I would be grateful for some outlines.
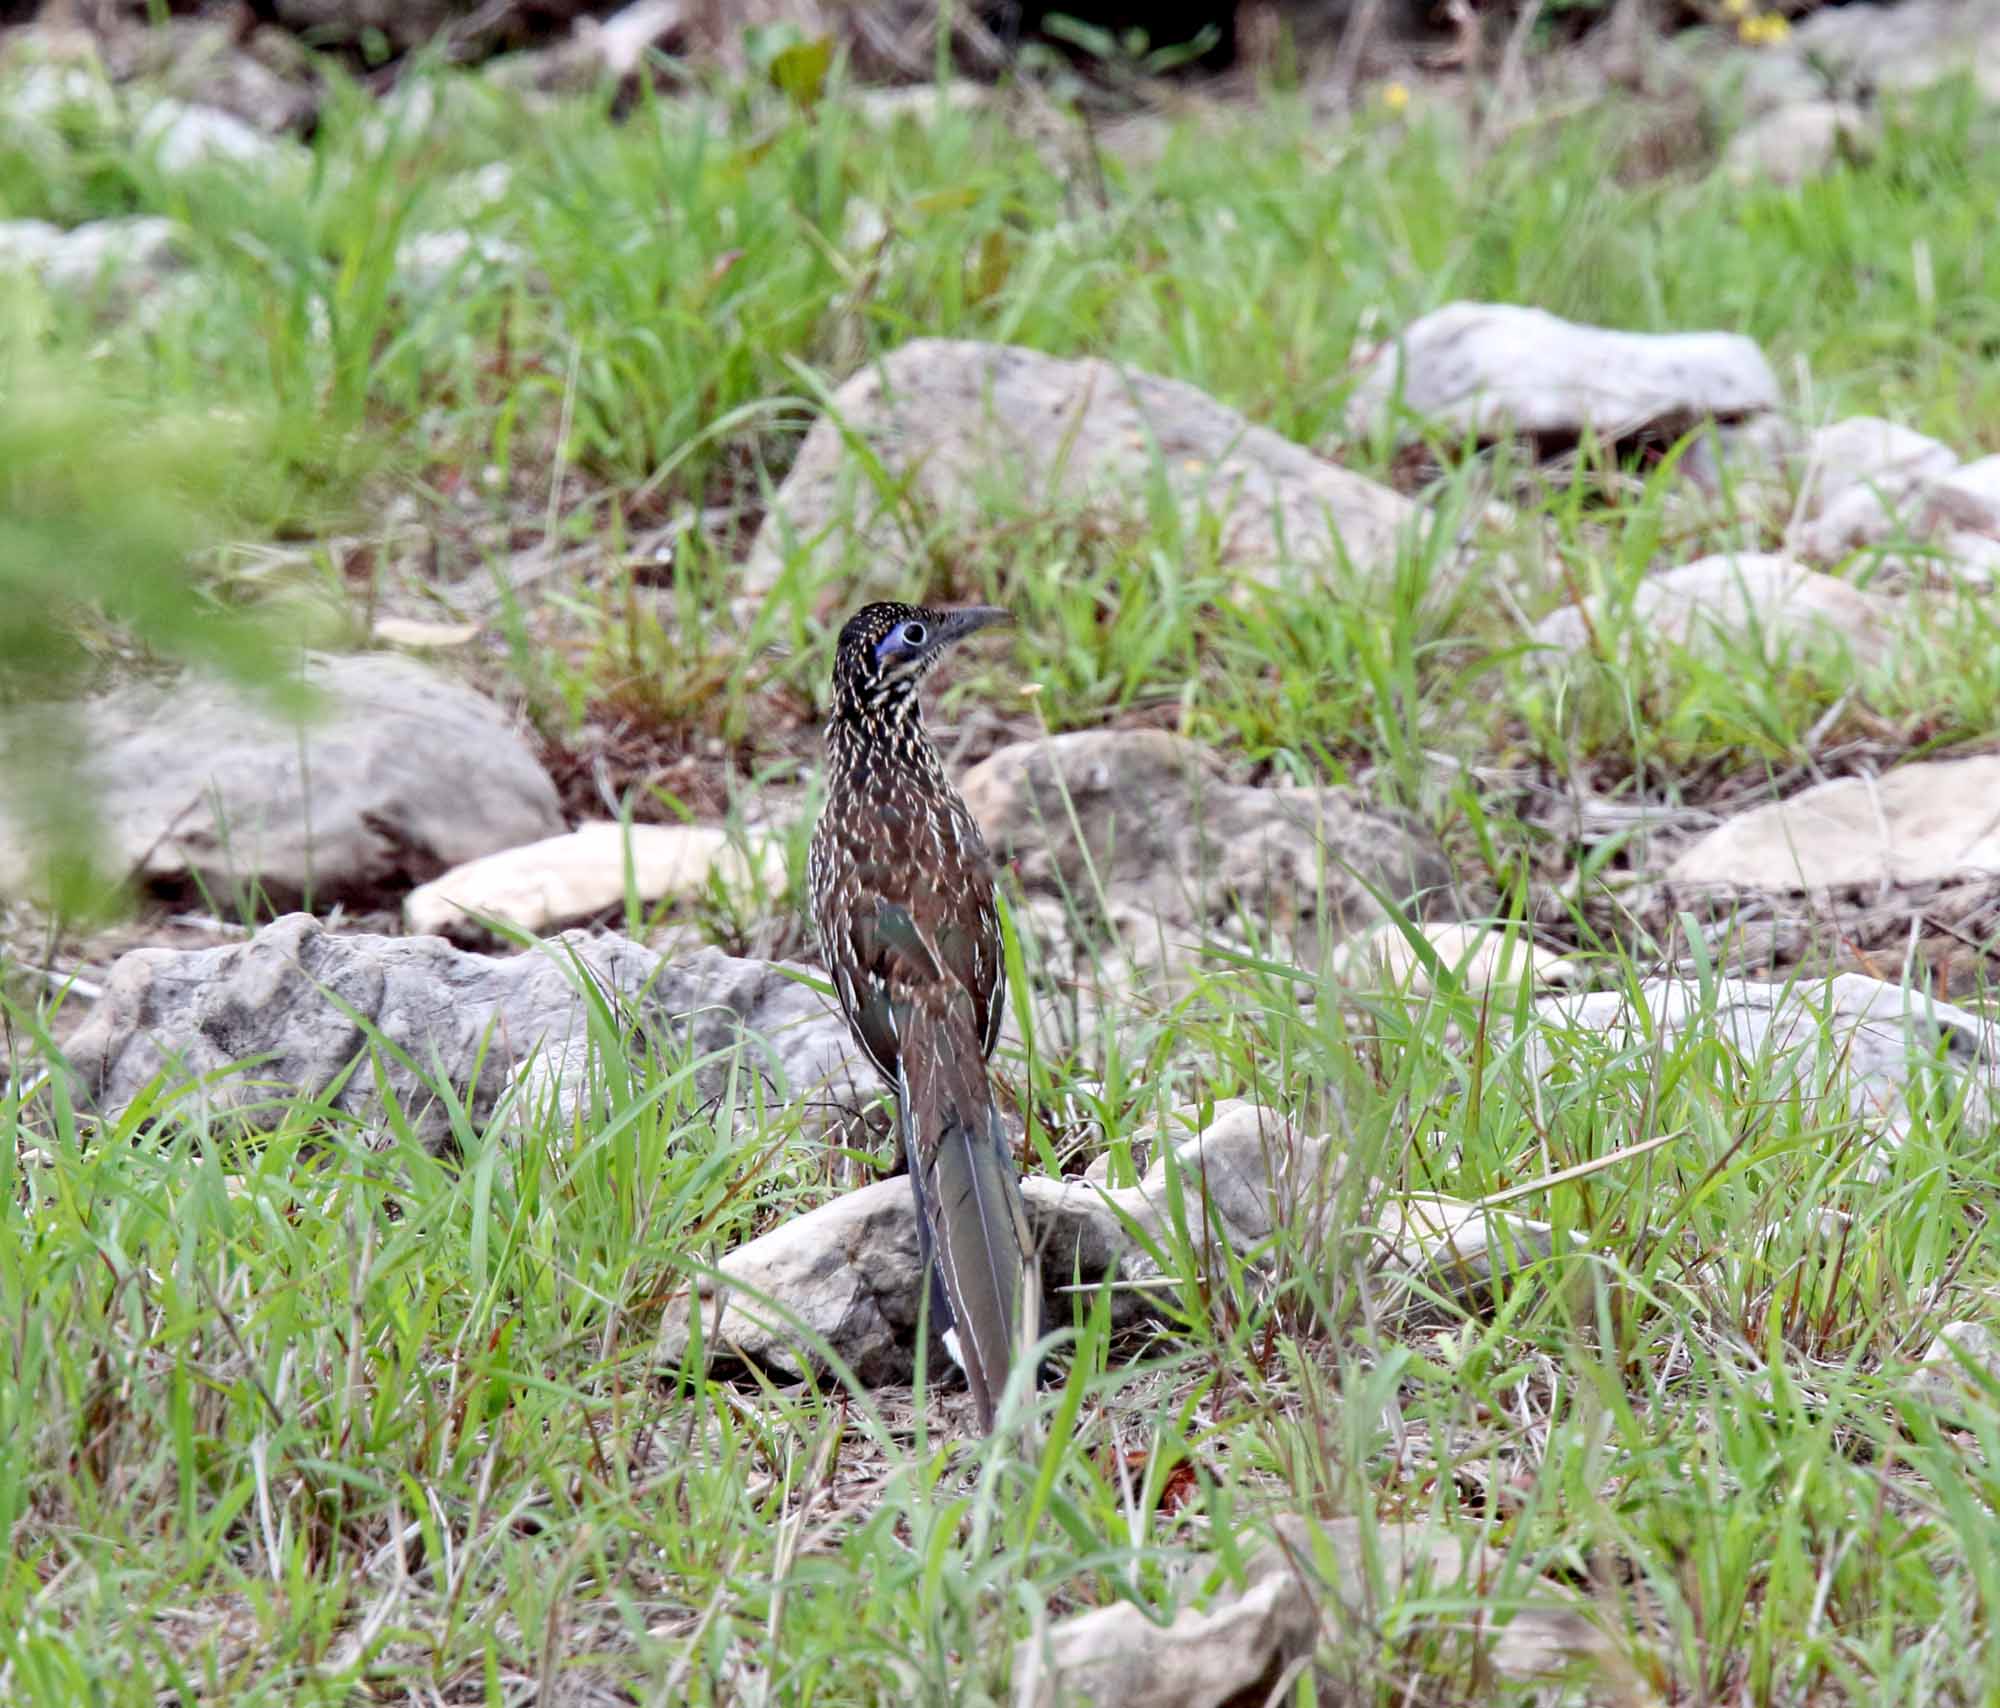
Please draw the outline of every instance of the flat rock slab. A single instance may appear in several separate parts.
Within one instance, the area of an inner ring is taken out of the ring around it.
[[[1534,627],[1534,639],[1564,655],[1589,654],[1607,635],[1623,643],[1635,630],[1684,648],[1724,654],[1754,641],[1768,660],[1809,644],[1845,640],[1857,658],[1870,662],[1881,656],[1903,611],[1899,600],[1858,588],[1776,554],[1746,552],[1714,555],[1643,578],[1632,592],[1629,623],[1620,619],[1615,600],[1600,594],[1552,612]]]
[[[1074,917],[1111,932],[1134,958],[1173,954],[1191,933],[1235,934],[1244,918],[1272,927],[1301,951],[1384,917],[1375,891],[1429,912],[1449,890],[1450,870],[1436,845],[1416,827],[1341,788],[1249,787],[1230,782],[1215,757],[1196,744],[1159,730],[1075,732],[1013,744],[969,770],[960,787],[997,857],[1011,861],[1023,889],[1055,928]]]
[[[1105,1282],[1142,1283],[1159,1279],[1146,1244],[1172,1239],[1168,1168],[1178,1168],[1195,1238],[1222,1242],[1248,1258],[1281,1226],[1302,1249],[1365,1277],[1385,1315],[1402,1321],[1443,1309],[1483,1308],[1499,1282],[1533,1267],[1548,1276],[1555,1242],[1547,1226],[1456,1200],[1427,1196],[1366,1207],[1343,1189],[1337,1147],[1241,1100],[1176,1114],[1166,1150],[1134,1188],[1029,1174],[1021,1188],[1040,1256],[1045,1323],[1068,1319],[1067,1287]],[[917,1220],[908,1181],[891,1178],[850,1191],[735,1248],[663,1313],[658,1346],[668,1368],[683,1360],[699,1332],[712,1372],[744,1367],[796,1381],[841,1362],[865,1386],[912,1379],[923,1284]],[[1157,1297],[1141,1284],[1112,1294],[1112,1321],[1122,1327],[1154,1317]],[[1587,1284],[1589,1272],[1580,1264],[1561,1268],[1560,1278]],[[942,1348],[933,1347],[928,1368],[944,1370]]]
[[[534,934],[617,908],[631,895],[645,904],[700,896],[714,884],[737,894],[765,898],[784,893],[786,874],[782,848],[761,839],[747,853],[719,826],[635,825],[595,821],[562,835],[493,853],[456,868],[411,892],[404,902],[404,919],[409,931],[477,942],[487,937],[486,919]]]
[[[698,1096],[715,1095],[736,1065],[744,1097],[763,1091],[777,1102],[850,1093],[851,1045],[829,1002],[776,964],[735,959],[712,948],[670,961],[619,936],[571,933],[505,959],[467,953],[437,938],[331,934],[310,916],[290,914],[240,944],[190,951],[140,948],[122,957],[66,1052],[79,1102],[113,1118],[144,1096],[189,1112],[232,1113],[256,1125],[275,1120],[288,1099],[328,1096],[334,1107],[370,1122],[380,1118],[384,1094],[392,1094],[422,1136],[441,1147],[451,1138],[449,1115],[427,1080],[446,1080],[482,1125],[524,1067],[538,1071],[522,1092],[531,1114],[546,1091],[584,1103],[592,1090],[591,1002],[607,1005],[622,1036],[655,1040],[665,1052],[717,1058],[695,1074]]]
[[[1906,764],[1877,779],[1844,778],[1817,785],[1788,800],[1756,808],[1728,821],[1683,851],[1667,871],[1667,883],[1674,888],[1776,893],[1924,885],[1960,879],[2000,876],[2000,756]]]
[[[1938,1069],[1962,1086],[1974,1110],[1989,1109],[1995,1069],[2000,1062],[2000,1030],[1970,1011],[1858,973],[1821,980],[1784,983],[1720,978],[1708,990],[1691,980],[1654,979],[1641,986],[1635,1002],[1619,991],[1550,997],[1535,1006],[1541,1032],[1532,1045],[1530,1071],[1546,1078],[1556,1058],[1586,1039],[1590,1051],[1642,1049],[1656,1040],[1670,1049],[1692,1039],[1722,1039],[1747,1060],[1767,1062],[1776,1078],[1815,1096],[1823,1090],[1892,1144],[1910,1132],[1909,1087],[1920,1075]]]
[[[1134,1604],[1120,1602],[1067,1618],[1017,1645],[1013,1670],[1016,1708],[1206,1708],[1293,1698],[1279,1687],[1326,1636],[1352,1633],[1376,1645],[1385,1626],[1409,1627],[1385,1615],[1406,1600],[1421,1599],[1419,1644],[1469,1642],[1480,1659],[1453,1658],[1455,1679],[1491,1671],[1518,1682],[1561,1675],[1571,1684],[1589,1680],[1591,1701],[1650,1702],[1631,1659],[1604,1634],[1574,1591],[1524,1571],[1475,1529],[1348,1517],[1323,1521],[1285,1512],[1275,1521],[1276,1539],[1250,1558],[1239,1586],[1219,1560],[1197,1557],[1181,1575],[1210,1586],[1206,1607],[1187,1605],[1163,1625]],[[1349,1696],[1328,1680],[1315,1699],[1347,1701]],[[1425,1699],[1419,1672],[1407,1679],[1415,1699]],[[1456,1600],[1468,1611],[1445,1611]]]
[[[1348,425],[1355,434],[1371,434],[1413,418],[1438,430],[1487,441],[1520,433],[1569,443],[1588,432],[1613,442],[1645,432],[1674,438],[1708,419],[1727,420],[1778,407],[1777,380],[1757,344],[1742,335],[1719,332],[1656,334],[1615,331],[1568,322],[1543,310],[1513,305],[1461,302],[1427,314],[1371,356],[1361,373],[1348,404]]]
[[[898,1177],[861,1186],[777,1227],[725,1255],[714,1274],[697,1279],[693,1300],[710,1357],[795,1380],[826,1367],[825,1351],[834,1352],[864,1385],[911,1380],[923,1286],[917,1222],[909,1182]],[[1218,1107],[1208,1125],[1173,1150],[1191,1194],[1207,1198],[1219,1236],[1246,1248],[1269,1234],[1280,1215],[1274,1180],[1292,1202],[1325,1193],[1330,1147],[1246,1103]],[[1166,1160],[1161,1158],[1137,1187],[1120,1189],[1031,1175],[1021,1182],[1029,1219],[1040,1250],[1043,1286],[1052,1297],[1069,1284],[1153,1273],[1128,1230],[1128,1222],[1155,1237],[1167,1227]],[[665,1311],[659,1344],[666,1365],[678,1364],[695,1338],[685,1299]],[[1114,1319],[1129,1322],[1146,1314],[1144,1294],[1126,1291],[1114,1300]],[[935,1349],[929,1368],[941,1370],[942,1349]]]
[[[311,657],[306,678],[321,698],[320,714],[301,725],[274,715],[222,684],[196,679],[131,685],[81,705],[87,778],[105,836],[106,862],[158,889],[203,890],[216,907],[233,908],[254,891],[275,902],[399,899],[411,887],[466,861],[564,829],[556,788],[510,718],[486,698],[414,660],[391,654]],[[31,830],[0,809],[0,894],[32,893],[37,855]]]
[[[829,560],[865,565],[869,582],[890,587],[920,552],[935,519],[954,529],[970,524],[988,507],[1142,516],[1154,493],[1165,492],[1193,529],[1205,515],[1217,518],[1223,559],[1254,578],[1272,579],[1288,564],[1309,571],[1345,557],[1363,572],[1390,568],[1401,541],[1422,523],[1418,509],[1401,495],[1312,453],[1189,385],[1093,358],[1065,360],[1023,348],[928,338],[905,345],[846,381],[808,435],[745,564],[746,588],[759,595],[778,583],[791,542]],[[876,470],[853,453],[853,440],[865,445]]]

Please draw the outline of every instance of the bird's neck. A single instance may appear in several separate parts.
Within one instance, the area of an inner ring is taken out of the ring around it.
[[[923,726],[920,709],[914,695],[872,707],[837,699],[825,730],[829,768],[851,784],[864,785],[907,777],[944,785],[946,779],[942,761]]]

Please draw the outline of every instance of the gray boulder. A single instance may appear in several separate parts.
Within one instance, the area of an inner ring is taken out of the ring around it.
[[[755,541],[745,568],[746,586],[757,595],[777,584],[790,542],[836,557],[846,547],[879,586],[890,589],[923,552],[923,535],[935,520],[954,528],[976,519],[982,503],[1025,505],[1039,512],[1095,510],[1138,516],[1156,492],[1164,493],[1192,528],[1205,513],[1217,519],[1223,559],[1256,579],[1272,579],[1290,564],[1309,571],[1346,556],[1362,572],[1388,568],[1421,516],[1411,501],[1253,422],[1193,386],[1098,359],[1064,360],[1013,346],[925,338],[905,345],[847,380],[809,434]]]
[[[1251,787],[1232,782],[1216,757],[1194,743],[1159,730],[1074,732],[1010,745],[969,770],[961,789],[997,857],[1012,862],[1042,937],[1068,936],[1077,921],[1131,962],[1176,973],[1203,934],[1234,941],[1245,927],[1273,932],[1294,954],[1316,960],[1320,946],[1383,919],[1375,891],[1433,913],[1448,894],[1451,873],[1441,853],[1424,833],[1341,787]]]
[[[312,657],[305,673],[324,714],[300,725],[274,715],[223,685],[190,677],[168,685],[133,683],[81,706],[87,777],[106,836],[105,862],[158,889],[204,889],[217,906],[234,906],[253,888],[275,902],[397,899],[409,888],[477,856],[554,835],[565,827],[555,787],[509,718],[486,698],[416,661],[390,654]],[[34,891],[38,842],[34,830],[0,807],[0,895]]]
[[[1567,442],[1587,433],[1615,441],[1645,432],[1675,437],[1706,420],[1733,420],[1777,407],[1777,382],[1759,347],[1745,336],[1719,332],[1653,334],[1619,331],[1571,323],[1538,308],[1461,301],[1427,314],[1371,355],[1358,378],[1347,409],[1351,431],[1376,432],[1405,413],[1460,435],[1489,440],[1518,433]]]
[[[748,1101],[846,1098],[873,1086],[865,1065],[855,1086],[846,1029],[828,1002],[777,965],[736,959],[710,948],[671,962],[619,936],[570,932],[519,956],[493,957],[460,951],[439,938],[333,934],[307,915],[289,915],[240,944],[190,951],[144,948],[124,955],[65,1053],[81,1103],[114,1118],[144,1095],[192,1115],[231,1113],[253,1123],[297,1097],[328,1097],[335,1108],[373,1122],[391,1094],[427,1141],[442,1146],[451,1140],[450,1119],[433,1082],[448,1082],[478,1126],[489,1120],[511,1086],[524,1119],[539,1113],[551,1093],[569,1107],[588,1100],[594,1088],[592,1002],[603,1005],[623,1039],[652,1042],[677,1061],[687,1051],[698,1060],[694,1095],[712,1097],[735,1077]]]
[[[1686,849],[1670,867],[1666,877],[1675,890],[1756,893],[1815,892],[1848,887],[1870,890],[1926,885],[1967,878],[2000,879],[2000,756],[1904,764],[1882,776],[1834,779],[1731,818]]]

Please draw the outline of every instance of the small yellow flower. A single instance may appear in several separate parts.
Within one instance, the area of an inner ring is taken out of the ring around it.
[[[1739,18],[1745,15],[1749,10],[1750,0],[1724,0],[1723,9],[1725,15],[1734,18]]]
[[[1409,106],[1410,92],[1407,86],[1400,81],[1391,81],[1383,86],[1380,93],[1383,105],[1392,113],[1401,113]]]
[[[1738,24],[1739,40],[1747,45],[1766,46],[1778,44],[1787,39],[1790,33],[1788,19],[1776,13],[1745,16]]]

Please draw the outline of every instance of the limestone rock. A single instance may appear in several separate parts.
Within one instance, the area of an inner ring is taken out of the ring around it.
[[[1961,1319],[1944,1324],[1936,1334],[1913,1375],[1911,1386],[1928,1404],[1955,1418],[1963,1418],[1971,1407],[1986,1411],[1993,1407],[1995,1386],[2000,1384],[2000,1337],[1989,1324]]]
[[[1229,1703],[1267,1701],[1289,1664],[1310,1653],[1319,1629],[1311,1595],[1293,1573],[1273,1568],[1239,1591],[1218,1597],[1208,1610],[1186,1607],[1163,1627],[1138,1606],[1122,1601],[1065,1618],[1038,1639],[1026,1639],[1017,1647],[1014,1670],[1016,1708],[1224,1708]]]
[[[1808,519],[1796,537],[1800,555],[1813,562],[1831,563],[1876,544],[1905,527],[1920,528],[1924,499],[1938,482],[1948,480],[1959,468],[1956,454],[1937,441],[1879,418],[1858,416],[1813,433],[1808,446],[1802,512]]]
[[[1871,132],[1861,110],[1848,103],[1816,98],[1784,106],[1763,116],[1733,137],[1723,156],[1724,169],[1739,182],[1763,180],[1782,186],[1795,186],[1818,175],[1830,166],[1843,147],[1857,150],[1865,145]]]
[[[1747,552],[1714,555],[1641,579],[1632,596],[1630,622],[1615,621],[1605,595],[1592,595],[1580,605],[1562,606],[1535,625],[1534,639],[1564,655],[1586,654],[1608,632],[1623,642],[1636,630],[1653,639],[1725,654],[1755,638],[1768,659],[1829,638],[1846,641],[1857,658],[1872,661],[1880,656],[1900,615],[1900,604],[1774,554]]]
[[[547,1089],[587,1101],[592,1000],[610,1005],[622,1032],[709,1060],[696,1075],[693,1098],[713,1096],[727,1084],[732,1057],[741,1048],[739,1089],[746,1098],[761,1084],[779,1101],[849,1092],[851,1056],[844,1024],[824,999],[776,965],[734,959],[712,948],[669,961],[618,936],[569,933],[529,953],[501,958],[465,953],[436,938],[335,935],[307,915],[288,915],[239,944],[200,950],[135,949],[117,961],[98,1002],[65,1051],[80,1103],[114,1119],[141,1095],[183,1111],[234,1112],[255,1125],[295,1098],[330,1096],[333,1107],[373,1122],[386,1094],[393,1094],[420,1134],[438,1146],[451,1139],[450,1119],[425,1077],[442,1078],[463,1098],[475,1127],[488,1121],[525,1066],[543,1070],[522,1097],[533,1108]],[[384,1043],[371,1053],[369,1027]]]
[[[1836,563],[1856,552],[1868,552],[1870,564],[1879,569],[1936,578],[1953,585],[1987,587],[2000,577],[2000,531],[1985,525],[1965,526],[1951,518],[1966,507],[1964,489],[1953,482],[1924,483],[1893,499],[1876,491],[1850,490],[1801,532],[1801,554],[1824,563]]]
[[[431,293],[454,284],[463,276],[477,276],[489,273],[527,274],[529,267],[528,253],[515,244],[466,230],[445,230],[415,234],[398,246],[396,264],[403,286],[418,293]]]
[[[1243,916],[1268,927],[1303,953],[1383,916],[1369,887],[1432,909],[1449,884],[1449,868],[1429,838],[1340,788],[1250,787],[1229,783],[1213,756],[1193,743],[1160,731],[1078,731],[1008,746],[967,772],[960,787],[997,857],[1010,861],[1027,894],[1122,935],[1125,950],[1142,959],[1161,952],[1161,934],[1182,940],[1189,931],[1235,932]]]
[[[4,83],[0,83],[0,114],[10,126],[45,125],[73,116],[106,128],[117,122],[117,101],[102,68],[89,59],[82,63],[39,60],[21,65],[9,65]]]
[[[1922,885],[1960,878],[2000,876],[2000,756],[1905,764],[1879,778],[1840,778],[1734,817],[1685,850],[1666,874],[1672,886],[1761,892],[1818,891],[1844,886]]]
[[[138,125],[137,140],[161,171],[176,175],[211,165],[230,165],[266,172],[299,158],[286,146],[274,141],[249,123],[222,108],[161,98],[147,108]]]
[[[1758,346],[1745,336],[1718,332],[1652,334],[1617,331],[1571,323],[1537,308],[1461,301],[1427,314],[1368,358],[1348,403],[1348,427],[1359,435],[1375,432],[1407,415],[1452,434],[1491,439],[1519,433],[1569,442],[1588,432],[1614,442],[1643,432],[1675,437],[1705,420],[1741,417],[1778,406],[1776,379]]]
[[[81,706],[87,777],[107,841],[106,863],[159,888],[203,887],[217,905],[230,906],[254,886],[268,898],[371,899],[394,894],[478,855],[540,839],[563,828],[555,787],[502,711],[480,695],[411,659],[385,654],[310,657],[306,675],[325,714],[300,726],[269,713],[223,685],[188,677],[170,686],[134,683]],[[35,831],[0,808],[0,895],[36,890]]]
[[[913,560],[919,539],[937,519],[949,528],[968,524],[984,502],[1138,514],[1161,483],[1191,527],[1204,512],[1218,519],[1223,559],[1259,579],[1274,579],[1288,564],[1309,572],[1345,555],[1362,572],[1386,569],[1421,518],[1410,501],[1252,422],[1190,385],[1096,359],[1063,360],[1020,347],[924,338],[905,345],[847,381],[809,434],[757,537],[744,570],[752,594],[767,592],[782,572],[789,543],[867,566],[871,584],[888,587]],[[864,469],[848,447],[852,437],[868,446],[881,472]],[[897,496],[885,500],[882,476]]]
[[[475,940],[486,933],[474,915],[494,918],[532,934],[616,908],[626,898],[628,875],[635,897],[647,903],[701,895],[713,881],[731,890],[766,896],[782,893],[787,879],[782,848],[764,838],[748,854],[717,826],[595,823],[559,836],[494,853],[458,867],[411,892],[404,902],[404,919],[411,932]]]
[[[1144,1284],[1160,1278],[1145,1245],[1172,1239],[1167,1169],[1178,1169],[1191,1223],[1253,1262],[1280,1227],[1291,1251],[1316,1252],[1365,1278],[1384,1315],[1406,1318],[1436,1309],[1484,1309],[1503,1281],[1547,1272],[1554,1238],[1548,1226],[1484,1207],[1430,1195],[1368,1206],[1345,1187],[1337,1147],[1247,1102],[1235,1101],[1208,1112],[1178,1111],[1161,1155],[1134,1188],[1030,1174],[1021,1183],[1047,1298],[1058,1301],[1072,1284],[1122,1283],[1111,1299],[1113,1322],[1125,1326],[1155,1315],[1155,1296]],[[892,1178],[848,1192],[734,1249],[695,1283],[693,1301],[712,1371],[744,1365],[789,1381],[826,1368],[830,1351],[866,1385],[911,1380],[923,1280],[917,1226],[908,1181]],[[667,1308],[657,1342],[667,1365],[679,1363],[694,1342],[688,1299]],[[1580,1262],[1563,1277],[1585,1283],[1590,1273]],[[938,1349],[928,1363],[934,1374],[943,1368]]]
[[[898,1178],[861,1186],[777,1227],[723,1256],[716,1276],[699,1278],[694,1301],[711,1359],[743,1363],[791,1380],[824,1366],[823,1348],[831,1349],[866,1384],[910,1380],[922,1287],[917,1223],[908,1181]],[[1241,1102],[1216,1111],[1207,1126],[1173,1148],[1191,1200],[1207,1200],[1217,1235],[1247,1250],[1303,1204],[1323,1208],[1331,1193],[1329,1145]],[[1042,1284],[1051,1295],[1075,1281],[1147,1277],[1155,1273],[1128,1232],[1128,1221],[1155,1238],[1168,1227],[1167,1160],[1160,1159],[1136,1188],[1114,1189],[1031,1174],[1021,1183],[1030,1223],[1042,1256]],[[667,1309],[659,1344],[668,1365],[684,1356],[693,1338],[685,1301]],[[1149,1308],[1142,1292],[1121,1292],[1114,1300],[1114,1320],[1132,1321]]]
[[[183,230],[175,221],[154,215],[93,221],[68,230],[34,219],[0,221],[0,271],[22,270],[35,276],[50,292],[67,297],[101,301],[106,308],[121,312],[164,301],[173,287],[184,281]]]
[[[689,9],[684,0],[638,0],[605,18],[577,17],[568,40],[528,56],[506,69],[507,76],[546,91],[588,89],[600,83],[622,84],[643,72],[649,54],[684,48]]]
[[[1408,1598],[1465,1598],[1493,1609],[1485,1619],[1426,1612],[1437,1629],[1416,1646],[1470,1639],[1483,1658],[1469,1665],[1454,1656],[1455,1677],[1491,1671],[1516,1681],[1588,1675],[1591,1699],[1630,1708],[1654,1701],[1632,1663],[1591,1619],[1575,1592],[1509,1567],[1505,1550],[1487,1542],[1482,1532],[1429,1524],[1280,1514],[1276,1540],[1252,1557],[1238,1589],[1217,1560],[1198,1560],[1187,1576],[1219,1587],[1206,1610],[1189,1605],[1163,1626],[1126,1601],[1074,1615],[1016,1646],[1014,1708],[1212,1708],[1271,1699],[1279,1682],[1330,1632],[1382,1630],[1386,1612]],[[1415,1694],[1423,1693],[1420,1674],[1407,1679]]]
[[[1349,1242],[1363,1253],[1377,1319],[1407,1334],[1419,1323],[1492,1310],[1509,1285],[1528,1283],[1562,1288],[1573,1310],[1586,1312],[1602,1270],[1589,1262],[1585,1236],[1572,1234],[1558,1264],[1556,1230],[1549,1224],[1496,1207],[1435,1194],[1417,1194],[1382,1200],[1370,1225],[1349,1231]]]
[[[1987,99],[2000,99],[2000,6],[1993,0],[1902,0],[1897,4],[1857,4],[1820,8],[1799,22],[1792,36],[1793,51],[1812,65],[1843,95],[1906,93],[1922,90],[1963,70],[1970,70]]]
[[[1790,1080],[1809,1098],[1825,1094],[1892,1144],[1910,1132],[1909,1086],[1935,1066],[1961,1084],[1975,1112],[1989,1108],[1995,1065],[2000,1062],[2000,1032],[1978,1015],[1915,991],[1855,973],[1820,981],[1807,979],[1786,983],[1721,978],[1706,992],[1698,982],[1669,978],[1646,981],[1638,993],[1639,1009],[1620,991],[1549,997],[1537,1004],[1538,1035],[1532,1042],[1528,1072],[1547,1078],[1555,1061],[1586,1040],[1591,1051],[1677,1047],[1690,1035],[1723,1039],[1748,1060],[1767,1062],[1780,1081]]]
[[[1849,417],[1811,432],[1806,443],[1803,509],[1808,516],[1821,516],[1860,488],[1892,499],[1927,481],[1946,475],[1958,466],[1958,456],[1942,442],[1880,417]]]

